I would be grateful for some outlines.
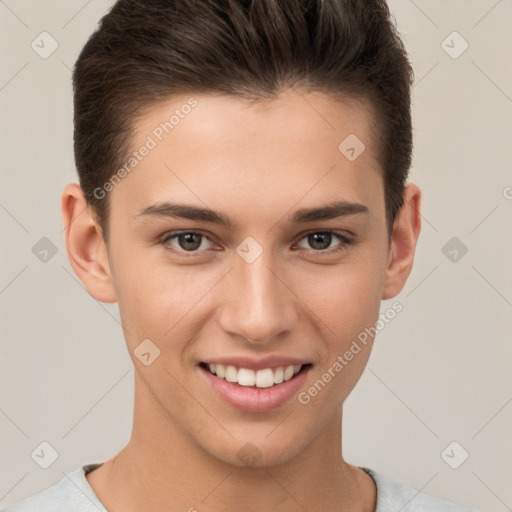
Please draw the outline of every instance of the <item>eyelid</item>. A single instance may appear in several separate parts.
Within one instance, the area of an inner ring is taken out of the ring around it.
[[[340,240],[340,244],[332,248],[328,249],[320,250],[300,248],[299,250],[302,250],[312,252],[316,254],[332,254],[339,250],[346,248],[347,246],[355,244],[355,239],[353,235],[340,230],[332,229],[313,229],[301,234],[299,242],[311,234],[322,233],[328,233],[336,237]]]
[[[355,235],[349,231],[332,228],[321,228],[319,229],[311,229],[301,233],[298,235],[300,240],[306,236],[317,233],[330,233],[337,236],[348,239],[352,239]]]
[[[173,239],[183,234],[194,234],[199,235],[206,239],[212,243],[215,244],[211,237],[199,229],[184,229],[180,230],[169,231],[158,237],[158,243],[164,245]],[[183,254],[191,256],[201,254],[206,250],[196,251],[186,251],[172,248],[171,251],[179,254]]]

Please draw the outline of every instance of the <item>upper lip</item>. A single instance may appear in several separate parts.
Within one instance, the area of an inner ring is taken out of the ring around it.
[[[226,366],[232,365],[238,368],[242,368],[251,369],[255,371],[263,369],[283,367],[309,364],[309,361],[304,359],[278,355],[271,355],[256,359],[247,356],[231,357],[215,357],[201,362],[208,364],[220,364]]]

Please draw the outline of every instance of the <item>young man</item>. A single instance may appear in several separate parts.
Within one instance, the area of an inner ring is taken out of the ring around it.
[[[410,108],[411,68],[384,1],[332,0],[119,0],[86,44],[74,68],[75,116],[75,156],[81,184],[64,188],[62,206],[69,261],[91,295],[101,302],[118,302],[127,345],[135,367],[135,403],[132,436],[121,452],[105,462],[84,464],[54,486],[8,508],[8,512],[37,511],[299,511],[461,511],[469,509],[420,493],[405,484],[391,483],[372,469],[350,465],[342,458],[342,405],[362,374],[370,354],[381,301],[398,295],[410,273],[420,229],[420,189],[406,182],[412,151]]]

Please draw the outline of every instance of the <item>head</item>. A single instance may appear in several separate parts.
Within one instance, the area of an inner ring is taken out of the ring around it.
[[[102,20],[78,57],[73,76],[75,116],[74,150],[81,185],[67,186],[62,197],[69,261],[93,297],[104,302],[118,302],[125,336],[136,370],[137,394],[151,397],[173,427],[185,433],[199,449],[229,463],[243,464],[237,452],[249,441],[262,453],[261,464],[274,464],[292,458],[313,441],[340,409],[365,368],[373,341],[373,336],[309,403],[295,399],[266,411],[242,410],[221,400],[210,387],[204,363],[240,358],[251,362],[287,356],[307,365],[299,392],[309,389],[348,350],[360,333],[377,323],[381,301],[398,295],[410,273],[419,227],[419,189],[406,183],[412,152],[410,105],[411,68],[384,1],[334,0],[305,1],[119,0]],[[143,364],[136,353],[144,339],[160,354],[148,365]]]

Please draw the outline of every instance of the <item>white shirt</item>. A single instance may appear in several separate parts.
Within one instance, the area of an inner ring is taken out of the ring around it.
[[[103,463],[90,463],[82,466],[73,471],[52,486],[42,490],[0,511],[1,512],[108,512],[94,492],[85,476],[89,472],[101,465]],[[360,467],[372,477],[376,484],[377,492],[377,503],[375,512],[478,512],[469,508],[421,493],[406,484],[390,482],[376,472],[366,467]]]

